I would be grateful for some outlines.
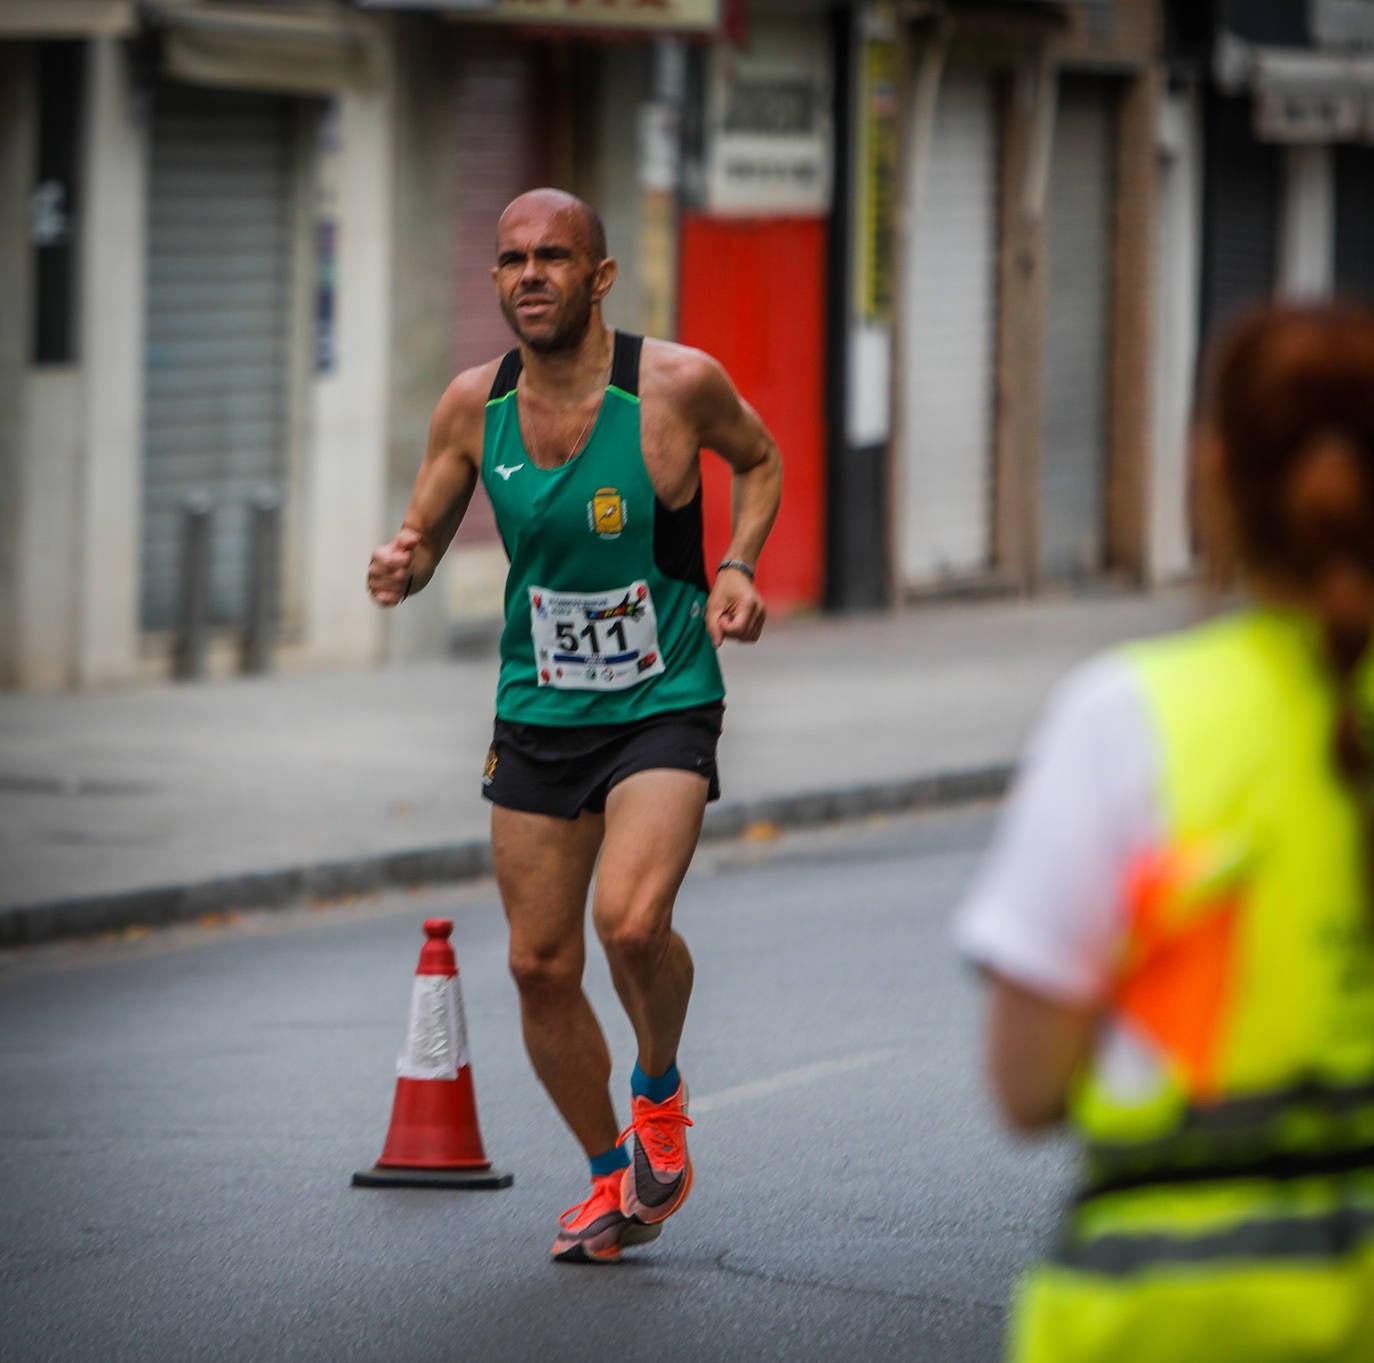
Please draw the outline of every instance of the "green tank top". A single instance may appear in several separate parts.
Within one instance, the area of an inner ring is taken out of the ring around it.
[[[529,457],[519,427],[516,386],[523,365],[518,348],[504,356],[487,400],[481,474],[509,560],[496,713],[503,720],[565,726],[614,724],[721,700],[725,694],[721,671],[704,623],[708,587],[703,556],[701,491],[684,507],[671,511],[658,500],[644,463],[640,440],[639,364],[642,338],[616,331],[610,380],[591,433],[580,453],[561,467],[541,470]]]

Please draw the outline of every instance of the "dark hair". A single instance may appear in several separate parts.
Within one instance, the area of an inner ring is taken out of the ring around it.
[[[1212,508],[1211,543],[1263,581],[1298,590],[1315,604],[1339,694],[1335,755],[1338,767],[1361,801],[1368,825],[1371,865],[1370,901],[1374,908],[1374,716],[1363,713],[1356,685],[1357,672],[1374,639],[1374,312],[1351,303],[1271,304],[1246,313],[1225,333],[1213,352],[1204,393],[1203,418],[1220,442],[1222,506]]]

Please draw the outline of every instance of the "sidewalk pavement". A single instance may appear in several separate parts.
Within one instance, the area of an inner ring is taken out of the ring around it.
[[[480,776],[490,737],[496,670],[494,645],[472,656],[321,675],[283,675],[147,687],[89,695],[0,695],[0,945],[7,945],[488,873],[489,808],[480,796]],[[722,652],[729,694],[721,758],[723,800],[709,809],[706,837],[729,836],[760,820],[788,826],[1000,794],[1049,689],[1069,667],[1107,645],[1176,626],[1197,616],[1192,593],[1173,590],[1146,594],[1110,592],[983,603],[947,602],[858,617],[803,617],[774,621],[754,648],[727,644]]]

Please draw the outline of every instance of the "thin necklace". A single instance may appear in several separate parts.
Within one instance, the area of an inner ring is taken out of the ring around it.
[[[590,415],[575,439],[569,452],[559,462],[559,466],[571,461],[579,452],[583,439],[587,432],[595,415],[599,413],[601,405],[599,401],[595,411]]]
[[[583,439],[587,434],[591,425],[599,414],[604,402],[605,392],[610,380],[608,371],[606,380],[601,389],[601,396],[596,406],[588,417],[567,453],[547,467],[554,468],[561,467],[569,462],[579,453]],[[537,448],[532,448],[531,453],[537,456],[539,452]],[[527,440],[527,444],[533,444]]]

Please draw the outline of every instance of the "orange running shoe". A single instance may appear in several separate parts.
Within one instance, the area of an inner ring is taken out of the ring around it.
[[[622,1246],[648,1242],[661,1234],[661,1226],[641,1224],[622,1212],[620,1186],[624,1171],[617,1170],[609,1174],[592,1178],[592,1191],[584,1201],[569,1208],[559,1217],[560,1229],[551,1250],[551,1258],[563,1262],[610,1263],[619,1260]]]
[[[660,1223],[680,1207],[691,1189],[693,1172],[686,1145],[685,1128],[693,1124],[687,1113],[687,1089],[684,1081],[672,1096],[660,1104],[642,1096],[632,1097],[632,1123],[620,1136],[621,1143],[633,1133],[634,1143],[631,1166],[622,1174],[620,1209],[625,1215],[648,1225]]]

